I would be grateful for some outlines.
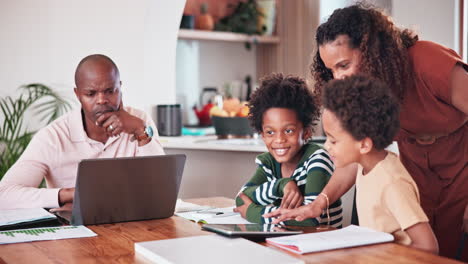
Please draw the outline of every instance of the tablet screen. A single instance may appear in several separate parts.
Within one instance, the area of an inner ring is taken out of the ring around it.
[[[213,232],[223,235],[228,236],[251,237],[263,238],[277,236],[299,234],[303,232],[300,230],[296,230],[285,227],[284,226],[267,224],[203,224],[202,229]]]

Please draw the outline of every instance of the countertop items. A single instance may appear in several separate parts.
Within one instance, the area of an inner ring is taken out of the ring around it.
[[[160,142],[164,148],[175,149],[186,149],[209,150],[235,151],[248,152],[258,152],[262,153],[267,151],[267,149],[263,142],[261,138],[239,139],[217,139],[217,136],[214,135],[210,136],[193,136],[171,137],[160,137]]]

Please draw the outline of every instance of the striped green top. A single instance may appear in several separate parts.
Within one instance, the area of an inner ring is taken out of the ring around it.
[[[277,162],[271,154],[267,152],[257,156],[256,161],[258,167],[252,178],[242,187],[240,191],[246,194],[253,202],[247,209],[247,220],[254,223],[269,224],[272,222],[273,218],[264,218],[262,215],[278,209],[282,199],[284,186],[290,181],[294,180],[304,197],[304,205],[308,204],[315,200],[319,194],[328,182],[334,170],[334,165],[326,151],[318,145],[312,143],[308,143],[303,146],[302,150],[304,154],[290,178],[283,178],[281,174],[281,164]],[[341,200],[339,199],[329,207],[331,220],[331,225],[335,227],[341,227],[342,221],[342,215]],[[325,212],[321,216],[313,219],[309,219],[299,222],[293,220],[285,221],[283,225],[308,226],[316,226],[320,224],[327,224],[328,219]],[[241,199],[237,196],[235,205],[239,206],[243,204]]]

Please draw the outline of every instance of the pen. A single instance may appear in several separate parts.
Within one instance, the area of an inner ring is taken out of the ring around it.
[[[201,214],[207,214],[214,215],[211,217],[225,217],[235,215],[239,213],[235,212],[228,212],[212,211],[203,211],[205,212],[201,212]]]
[[[214,217],[225,217],[232,216],[240,213],[234,212],[217,212]]]

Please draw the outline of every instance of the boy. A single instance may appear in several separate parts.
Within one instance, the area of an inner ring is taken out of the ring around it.
[[[343,167],[355,162],[359,164],[358,174],[356,180],[356,202],[360,225],[381,231],[393,234],[397,243],[407,245],[438,254],[438,245],[427,218],[419,203],[419,194],[417,186],[400,161],[397,155],[384,149],[392,142],[399,128],[399,107],[395,98],[390,94],[390,90],[382,82],[361,76],[353,76],[344,79],[332,81],[325,86],[323,103],[325,109],[322,116],[324,130],[327,136],[325,146],[337,167]],[[307,216],[307,211],[302,209],[287,213],[287,217],[282,216],[278,220],[291,217],[300,219]]]
[[[320,112],[317,98],[310,92],[303,79],[279,74],[272,74],[263,79],[261,85],[253,94],[249,104],[250,111],[249,116],[252,125],[260,134],[269,152],[259,155],[256,160],[258,167],[253,177],[242,188],[236,200],[237,207],[235,211],[240,212],[242,216],[251,222],[266,224],[272,223],[273,218],[265,218],[261,216],[278,208],[295,208],[314,201],[328,181],[334,170],[334,166],[327,152],[316,144],[307,143],[313,132],[312,128],[318,119]],[[342,219],[341,201],[339,200],[329,207],[329,217],[324,213],[319,218],[307,219],[301,222],[293,221],[288,221],[283,224],[290,225],[315,226],[328,223],[335,227],[341,227]]]

